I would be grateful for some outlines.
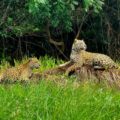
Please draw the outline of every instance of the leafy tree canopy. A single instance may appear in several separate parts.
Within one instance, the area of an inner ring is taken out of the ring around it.
[[[24,34],[43,30],[49,22],[50,27],[51,27],[54,29],[59,29],[60,31],[64,31],[68,32],[72,30],[72,23],[73,21],[71,13],[75,10],[80,6],[86,11],[84,12],[88,12],[90,7],[92,7],[95,13],[98,13],[102,8],[103,2],[104,4],[103,0],[81,0],[83,1],[77,0],[1,0],[0,3],[1,7],[0,16],[0,27],[1,31],[0,32],[0,36],[5,37],[7,37],[13,35],[21,36]]]

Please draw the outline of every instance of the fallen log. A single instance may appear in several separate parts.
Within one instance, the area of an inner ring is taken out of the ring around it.
[[[88,65],[82,65],[84,66],[80,67],[79,66],[74,69],[72,69],[74,70],[70,72],[69,76],[75,74],[76,74],[76,76],[79,82],[80,81],[91,80],[91,79],[98,83],[105,81],[109,83],[109,85],[113,85],[114,84],[118,86],[119,84],[120,86],[120,69],[115,68],[107,69],[94,69],[92,66]],[[49,70],[44,71],[43,74],[44,76],[51,75],[64,74],[68,68],[74,65],[74,63],[73,62],[69,62],[66,64],[67,63],[57,66],[59,67],[53,68]]]

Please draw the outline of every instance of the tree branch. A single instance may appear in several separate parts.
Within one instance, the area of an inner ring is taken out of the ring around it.
[[[46,30],[48,37],[49,42],[55,45],[56,46],[62,46],[64,49],[64,42],[63,41],[59,42],[56,41],[51,38],[51,36],[49,28],[50,24],[49,26],[49,21],[47,24]]]

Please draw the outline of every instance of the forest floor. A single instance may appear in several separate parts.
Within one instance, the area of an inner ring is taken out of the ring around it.
[[[56,85],[55,83],[46,81],[47,80],[43,80],[36,84],[37,83],[27,84],[19,84],[21,83],[13,84],[1,84],[0,87],[0,120],[119,120],[120,118],[120,93],[119,89],[111,88],[103,84],[96,84],[93,82],[88,81],[83,83],[81,83],[79,87],[74,87],[73,82],[76,79],[74,75],[73,77],[67,77],[68,84],[64,86],[65,85]],[[53,68],[59,64],[63,63],[63,61],[52,59],[52,58],[45,57],[40,59],[41,63],[41,67],[38,71],[43,71],[47,69]],[[2,70],[4,67],[5,69],[8,64],[4,61],[1,66]],[[18,60],[15,65],[19,64]]]

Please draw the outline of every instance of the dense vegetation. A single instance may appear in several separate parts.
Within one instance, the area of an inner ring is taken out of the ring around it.
[[[16,65],[22,63],[17,60],[25,57],[36,56],[40,58],[41,62],[41,66],[39,70],[36,71],[40,73],[47,69],[52,68],[64,62],[58,58],[63,58],[64,60],[68,60],[74,38],[84,39],[88,47],[87,50],[90,51],[94,51],[107,54],[116,60],[120,60],[120,0],[0,0],[0,71],[11,66],[9,65]],[[74,82],[77,78],[74,76],[70,77],[60,76],[60,80],[66,80],[68,84],[59,84],[59,79],[57,84],[51,80],[40,79],[39,83],[34,83],[22,84],[18,83],[14,84],[0,84],[0,120],[6,120],[10,119],[15,120],[60,120],[105,120],[116,120],[120,119],[120,95],[119,91],[115,87],[111,88],[105,84],[95,84],[92,80],[81,83],[79,87],[75,86]],[[46,57],[39,57],[48,54],[57,58],[55,59]],[[50,78],[54,79],[54,75]],[[59,77],[58,75],[55,79]]]
[[[24,120],[22,119],[37,120],[57,120],[55,119],[64,120],[64,119],[71,120],[81,120],[79,119],[86,120],[91,120],[89,119],[96,120],[110,120],[108,119],[114,120],[118,120],[120,117],[120,93],[117,91],[105,89],[102,87],[96,87],[95,85],[91,85],[87,84],[80,87],[76,89],[70,86],[63,88],[59,86],[54,85],[50,83],[43,82],[41,83],[42,84],[25,86],[21,85],[15,85],[4,87],[6,86],[0,86],[0,118],[1,120],[12,119],[17,119]]]
[[[47,53],[47,54],[62,58],[69,59],[69,56],[72,43],[78,32],[79,33],[77,37],[81,39],[85,39],[88,46],[88,51],[93,51],[102,52],[110,55],[112,58],[119,59],[120,53],[119,54],[120,48],[120,41],[119,43],[120,38],[119,34],[120,28],[119,20],[120,16],[120,11],[119,0],[111,0],[113,1],[105,0],[107,1],[99,0],[59,0],[54,0],[56,1],[50,0],[1,0],[0,3],[0,58],[7,57],[7,60],[11,61],[11,59],[16,58],[16,59],[21,58],[25,55],[30,56],[34,54],[38,57]]]

